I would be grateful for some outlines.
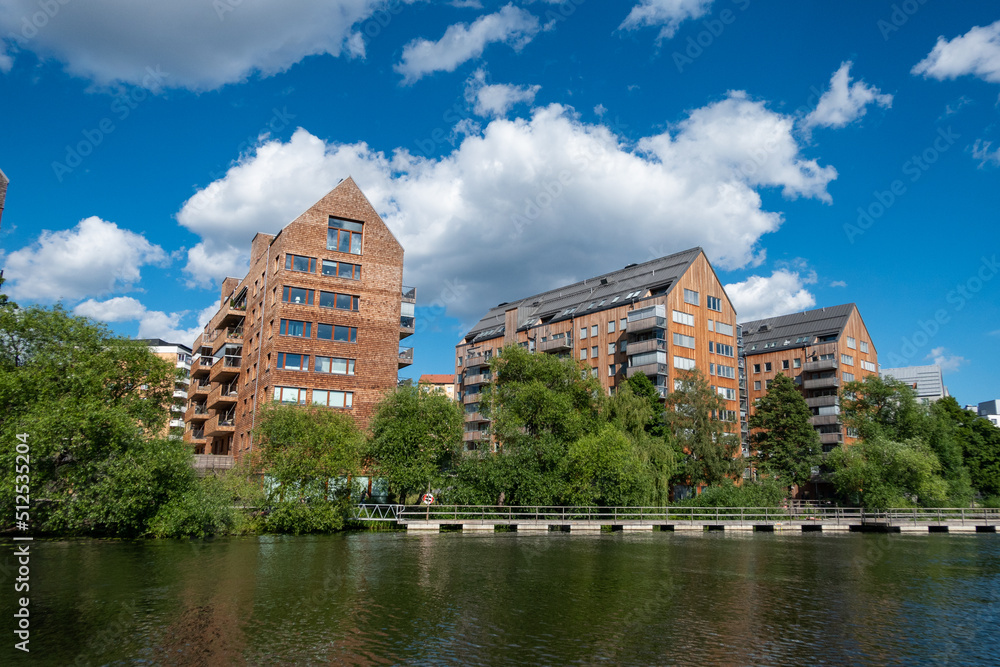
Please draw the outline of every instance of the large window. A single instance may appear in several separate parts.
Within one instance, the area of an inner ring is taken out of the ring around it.
[[[356,311],[359,309],[359,297],[354,295],[320,291],[319,305],[322,307]]]
[[[706,305],[708,309],[716,311],[721,311],[721,299],[711,296],[706,296]]]
[[[283,301],[287,303],[309,305],[313,304],[314,290],[288,286],[283,286]]]
[[[280,324],[280,334],[284,335],[307,338],[311,338],[311,322],[281,319]]]
[[[846,344],[849,349],[856,349],[856,339],[850,336],[846,337]]]
[[[673,364],[674,368],[685,370],[690,370],[695,368],[695,361],[694,359],[677,356],[673,356]]]
[[[853,356],[845,354],[841,354],[840,360],[842,364],[854,366],[854,360]]]
[[[313,273],[316,269],[316,259],[314,258],[290,254],[286,254],[285,268],[288,270]]]
[[[352,408],[353,404],[353,392],[312,390],[312,404],[322,406],[338,408]]]
[[[716,364],[716,373],[718,376],[727,378],[731,379],[735,379],[736,375],[736,371],[735,367],[728,366],[720,364]]]
[[[316,356],[315,358],[314,367],[315,372],[336,374],[355,375],[355,360],[353,359]]]
[[[277,368],[285,370],[308,371],[308,365],[309,355],[279,352],[277,356]]]
[[[684,289],[683,294],[685,303],[691,304],[696,306],[699,305],[699,292],[687,289]]]
[[[361,265],[350,263],[327,260],[323,260],[322,265],[322,271],[323,275],[347,279],[357,280],[361,280]]]
[[[874,373],[877,369],[875,363],[864,360],[862,360],[861,365],[863,369]]]
[[[676,323],[682,324],[690,326],[694,326],[695,322],[695,319],[693,314],[686,313],[679,311],[674,310],[672,313],[673,315],[673,321]]]
[[[274,391],[274,400],[284,403],[295,403],[306,404],[306,388],[284,387],[275,386]]]
[[[329,222],[327,249],[347,253],[360,255],[362,250],[362,235],[363,223],[351,221],[330,217]]]
[[[869,343],[866,341],[860,341],[859,346],[860,344],[860,351],[863,353],[868,353],[869,351]]]
[[[842,374],[844,382],[853,382],[855,379],[854,373],[844,372]]]
[[[693,349],[695,348],[695,341],[694,337],[689,336],[674,332],[673,335],[673,343],[678,346]]]
[[[723,356],[732,357],[734,356],[733,347],[730,345],[709,341],[709,351]]]
[[[737,400],[737,395],[735,389],[722,387],[717,387],[717,394],[728,400]]]
[[[733,325],[720,322],[716,322],[716,327],[715,332],[721,334],[729,336],[734,335]]]
[[[340,342],[357,343],[357,327],[352,327],[319,323],[317,326],[317,338],[324,340],[332,340]]]

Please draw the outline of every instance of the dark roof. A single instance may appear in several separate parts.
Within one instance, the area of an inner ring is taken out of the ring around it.
[[[847,322],[848,318],[856,307],[854,303],[841,305],[740,323],[743,330],[743,342],[746,355],[760,354],[781,348],[803,347],[814,344],[815,337],[832,335],[838,338]]]
[[[161,339],[136,339],[137,341],[142,342],[151,347],[176,347],[181,348],[189,353],[192,352],[191,348],[186,345],[168,342]]]
[[[640,264],[631,264],[621,269],[514,301],[502,303],[490,310],[465,336],[465,341],[484,340],[503,335],[505,327],[505,311],[518,308],[517,325],[519,330],[542,324],[554,323],[582,315],[618,307],[625,303],[655,294],[668,293],[677,279],[681,277],[692,263],[703,251],[698,247]]]

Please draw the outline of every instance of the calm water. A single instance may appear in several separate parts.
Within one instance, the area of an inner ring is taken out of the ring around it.
[[[993,535],[931,535],[629,534],[569,535],[367,533],[322,537],[229,539],[210,542],[119,542],[63,541],[35,543],[32,565],[32,664],[420,664],[1000,664],[1000,537]],[[0,662],[11,665],[21,658],[12,650],[9,629]],[[3,583],[4,619],[13,601],[9,576]]]

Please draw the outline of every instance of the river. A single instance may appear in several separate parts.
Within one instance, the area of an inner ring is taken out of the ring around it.
[[[14,651],[10,631],[3,653],[36,664],[205,664],[509,665],[812,664],[1000,664],[1000,540],[997,535],[749,534],[604,533],[591,535],[365,532],[330,536],[235,538],[206,541],[38,541],[31,547],[31,656]],[[14,603],[10,576],[6,576],[4,610]]]

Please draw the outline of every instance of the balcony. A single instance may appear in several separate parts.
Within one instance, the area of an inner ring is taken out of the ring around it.
[[[627,369],[627,377],[630,378],[637,374],[644,374],[650,377],[655,377],[659,375],[667,376],[669,372],[669,365],[662,363],[652,363],[635,366],[629,366]]]
[[[244,321],[246,313],[246,298],[238,302],[230,300],[228,304],[224,309],[220,310],[221,318],[216,325],[219,329],[241,325]]]
[[[238,389],[236,383],[218,384],[211,392],[207,401],[207,405],[209,409],[223,410],[237,403]]]
[[[819,435],[821,444],[825,445],[829,445],[838,444],[842,443],[842,433],[820,433]]]
[[[463,385],[470,386],[487,383],[491,382],[491,375],[482,373],[471,373],[466,375],[463,381]]]
[[[188,392],[184,390],[178,389],[175,388],[172,393],[172,397],[176,399],[187,399]]]
[[[819,396],[816,397],[805,398],[807,405],[811,408],[838,405],[838,396]]]
[[[463,397],[463,404],[469,404],[478,403],[483,395],[480,391],[475,393],[466,393]]]
[[[573,351],[573,340],[571,336],[563,336],[556,338],[552,338],[538,343],[537,350],[542,353],[564,353]]]
[[[413,364],[413,347],[405,347],[398,350],[398,368],[403,368]]]
[[[188,395],[189,399],[198,396],[207,397],[211,390],[211,384],[207,378],[198,378],[189,388]]]
[[[169,428],[184,428],[185,424],[183,419],[175,418],[169,420]]]
[[[210,415],[204,403],[198,403],[192,402],[185,412],[184,420],[189,423],[200,422],[206,421]]]
[[[814,372],[834,370],[838,369],[838,362],[834,359],[828,359],[830,360],[808,361],[804,363],[803,370],[807,372]]]
[[[463,363],[466,369],[473,368],[480,366],[488,366],[490,362],[491,358],[481,354],[468,354],[463,361]]]
[[[192,378],[202,377],[208,374],[214,361],[214,357],[208,356],[196,355],[192,361],[192,365],[190,374]]]
[[[463,433],[463,442],[476,442],[489,440],[489,433],[486,431],[467,431]]]
[[[830,425],[834,425],[839,423],[840,415],[814,415],[810,420],[810,422],[813,426]]]
[[[415,317],[411,316],[400,316],[400,340],[409,336],[415,332]]]
[[[401,296],[402,301],[408,303],[416,303],[416,288],[414,287],[403,286]]]
[[[632,355],[655,351],[667,351],[667,341],[662,339],[650,339],[642,341],[629,343],[627,349],[627,355]]]
[[[226,344],[234,344],[238,345],[242,344],[243,338],[243,325],[238,325],[215,330],[211,338],[212,350],[213,356]]]
[[[229,455],[220,455],[200,454],[194,456],[192,463],[198,477],[202,477],[211,472],[230,469],[235,466],[234,457]]]
[[[465,412],[465,421],[470,423],[475,422],[489,421],[481,412],[477,411],[473,412]]]
[[[210,370],[209,378],[211,382],[227,382],[233,379],[239,375],[241,366],[241,357],[234,355],[227,355],[215,361]]]
[[[197,429],[191,429],[185,432],[183,438],[184,442],[192,444],[204,444],[205,440],[205,434],[204,429],[201,428]]]
[[[826,378],[807,379],[803,383],[804,389],[818,389],[837,388],[840,384],[839,378],[835,377],[830,377]]]
[[[212,415],[205,424],[204,431],[207,436],[216,437],[230,435],[234,433],[234,413],[229,413]]]
[[[665,329],[667,325],[667,321],[666,317],[651,316],[640,319],[627,321],[627,330],[629,334],[634,334],[657,329]]]

